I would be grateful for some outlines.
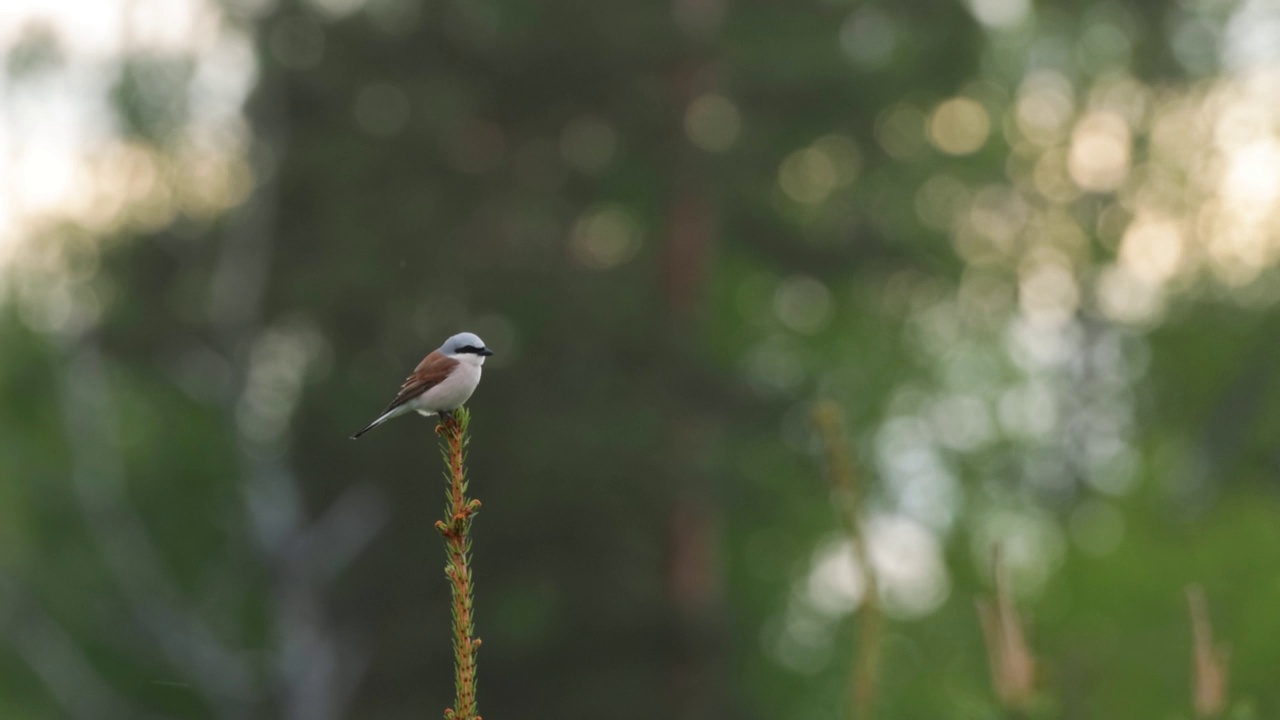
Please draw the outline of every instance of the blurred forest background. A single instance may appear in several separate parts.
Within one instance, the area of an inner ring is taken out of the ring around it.
[[[400,718],[436,716],[450,702],[449,603],[436,520],[444,487],[431,422],[406,418],[350,443],[422,355],[454,331],[475,330],[497,351],[473,400],[472,490],[485,504],[474,528],[481,711],[486,718],[846,718],[869,563],[881,624],[875,718],[1193,718],[1192,632],[1183,588],[1200,584],[1217,639],[1230,645],[1230,694],[1199,716],[1280,718],[1280,313],[1280,7],[1268,0],[966,0],[668,0],[6,0],[0,10],[0,718]],[[996,692],[974,598],[994,595],[992,553],[998,544],[1035,661],[1034,692]],[[813,409],[835,408],[827,451],[849,453],[862,545],[846,533],[847,498],[833,490]]]

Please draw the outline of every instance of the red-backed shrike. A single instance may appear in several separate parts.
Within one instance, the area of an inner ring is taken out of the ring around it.
[[[427,355],[403,383],[398,394],[379,417],[351,437],[355,439],[391,418],[413,411],[426,416],[438,414],[444,418],[467,401],[478,385],[484,360],[493,353],[476,334],[464,332],[450,337],[441,347]]]

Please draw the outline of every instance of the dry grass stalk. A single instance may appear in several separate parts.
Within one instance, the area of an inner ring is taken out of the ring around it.
[[[1229,648],[1225,645],[1214,645],[1213,631],[1203,590],[1197,584],[1186,587],[1186,592],[1193,638],[1193,702],[1197,718],[1204,720],[1221,717],[1227,706],[1229,671]]]
[[[1011,713],[1024,714],[1030,709],[1035,695],[1036,663],[1026,641],[1022,623],[1015,606],[999,548],[993,554],[993,565],[995,577],[996,599],[994,603],[984,598],[978,598],[976,602],[985,640],[995,694],[1003,707]]]
[[[878,686],[883,627],[883,617],[878,600],[878,582],[861,530],[860,517],[863,495],[848,447],[842,412],[834,402],[828,401],[819,404],[813,414],[823,445],[833,489],[856,561],[865,579],[863,600],[859,613],[859,631],[850,687],[852,719],[868,720],[874,716]]]

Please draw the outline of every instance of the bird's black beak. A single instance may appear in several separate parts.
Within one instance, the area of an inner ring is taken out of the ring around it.
[[[493,355],[495,353],[490,349],[486,347],[481,349],[476,353],[485,357]]]

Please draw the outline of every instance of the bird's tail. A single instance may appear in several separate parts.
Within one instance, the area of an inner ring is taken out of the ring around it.
[[[398,408],[393,408],[380,416],[362,429],[350,436],[351,439],[357,439],[369,431],[388,420],[397,415]]]

